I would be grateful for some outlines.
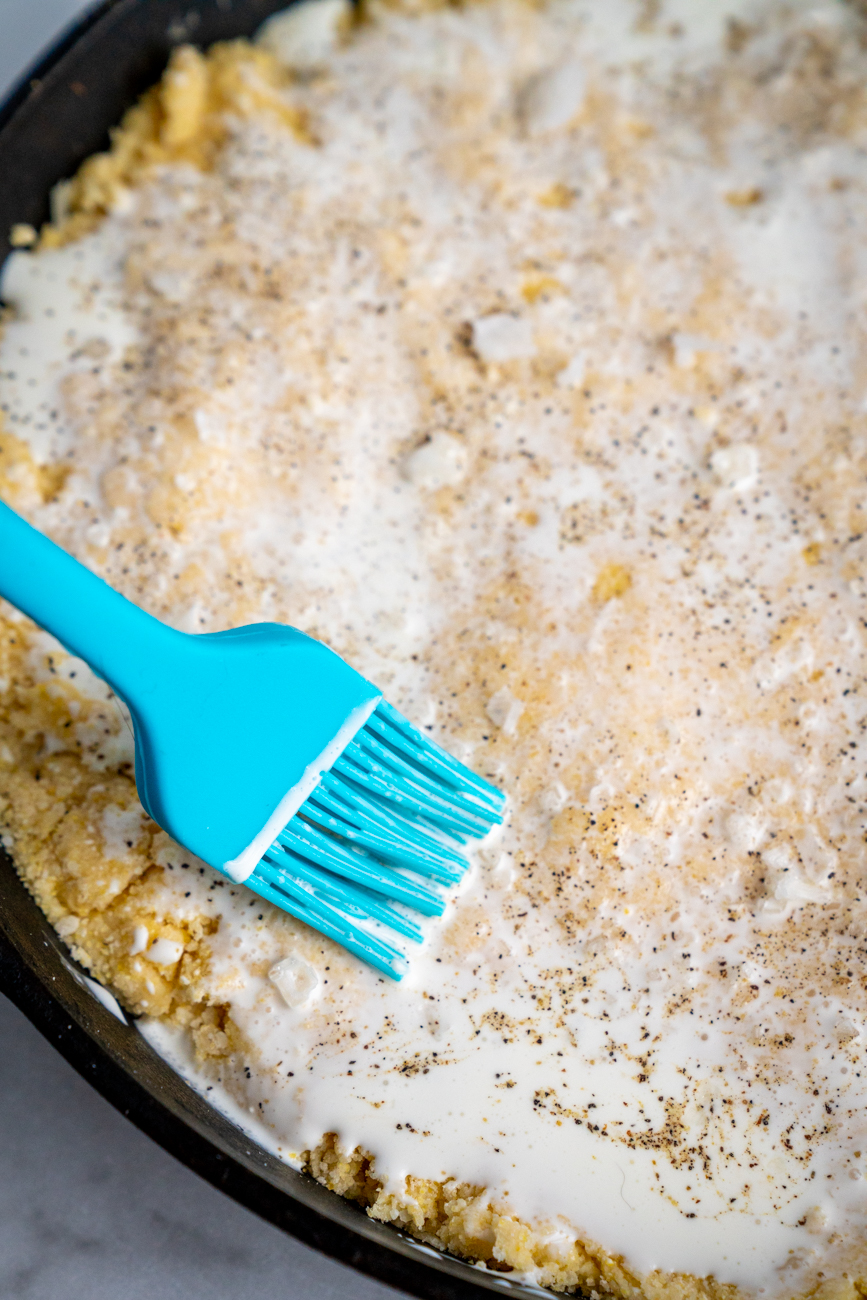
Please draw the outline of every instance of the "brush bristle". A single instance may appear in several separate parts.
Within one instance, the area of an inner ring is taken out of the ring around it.
[[[441,914],[446,903],[435,885],[453,885],[460,880],[469,865],[461,846],[484,837],[504,816],[505,796],[425,736],[383,700],[275,841],[246,883],[257,892],[329,936],[387,975],[400,980],[407,962],[402,952],[365,925],[369,921],[418,942],[424,936],[406,908],[430,917]]]

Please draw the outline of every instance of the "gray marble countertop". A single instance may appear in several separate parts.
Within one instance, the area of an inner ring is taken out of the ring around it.
[[[4,1300],[255,1300],[338,1300],[398,1300],[401,1294],[324,1257],[262,1221],[187,1170],[119,1114],[78,1075],[7,1000],[0,995],[0,1297]]]
[[[399,1293],[324,1257],[255,1217],[185,1169],[135,1128],[88,1086],[7,1000],[0,996],[0,1297],[4,1300],[201,1300],[301,1300],[398,1300]],[[84,7],[79,0],[0,0],[0,97],[51,40]]]

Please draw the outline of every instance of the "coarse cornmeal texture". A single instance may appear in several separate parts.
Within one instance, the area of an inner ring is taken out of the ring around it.
[[[864,486],[867,475],[863,302],[867,247],[867,28],[857,5],[559,0],[406,10],[371,7],[354,27],[339,0],[318,0],[267,24],[257,42],[177,50],[162,82],[123,119],[110,148],[57,190],[55,222],[4,268],[0,367],[0,493],[129,597],[180,628],[207,631],[272,618],[320,635],[448,747],[511,794],[512,816],[396,986],[187,855],[143,815],[134,790],[130,732],[117,703],[86,668],[6,608],[0,641],[0,802],[6,842],[25,881],[76,957],[123,1000],[157,1048],[282,1157],[427,1242],[546,1287],[628,1297],[860,1297],[867,1286],[867,970],[865,964]]]

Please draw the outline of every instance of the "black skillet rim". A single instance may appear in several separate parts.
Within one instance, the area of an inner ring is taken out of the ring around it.
[[[389,1225],[372,1222],[361,1210],[269,1154],[211,1107],[164,1063],[131,1023],[122,1023],[83,985],[83,975],[17,875],[9,855],[0,848],[0,988],[67,1061],[111,1104],[179,1161],[249,1209],[315,1249],[389,1285],[426,1300],[481,1300],[494,1294],[530,1298],[540,1291],[425,1247]],[[108,130],[138,95],[158,78],[173,46],[187,39],[206,46],[216,40],[251,34],[265,17],[286,5],[287,0],[104,0],[67,28],[12,89],[0,109],[0,265],[10,250],[9,231],[15,222],[38,226],[47,218],[49,188],[108,142]]]

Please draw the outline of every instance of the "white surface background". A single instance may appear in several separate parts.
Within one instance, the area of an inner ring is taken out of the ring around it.
[[[181,1166],[123,1118],[87,1085],[7,1000],[0,996],[0,1300],[302,1300],[397,1300],[400,1294],[316,1253],[253,1216]],[[86,6],[75,0],[0,0],[0,97],[65,26]]]

